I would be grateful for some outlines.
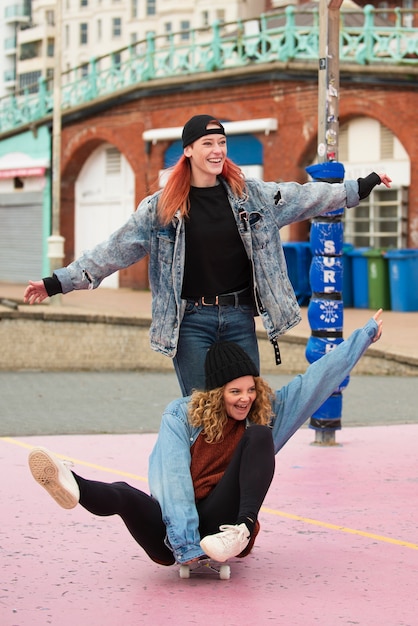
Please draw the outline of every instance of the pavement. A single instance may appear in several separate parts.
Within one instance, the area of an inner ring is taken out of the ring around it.
[[[78,507],[70,511],[61,509],[31,477],[26,460],[31,447],[42,445],[73,462],[76,471],[87,478],[108,481],[124,480],[147,492],[147,460],[157,435],[154,422],[145,433],[138,425],[144,413],[154,411],[158,415],[168,396],[176,392],[174,375],[165,373],[143,374],[137,372],[119,373],[120,379],[100,379],[115,390],[112,396],[94,382],[95,373],[76,372],[44,375],[40,372],[1,372],[0,491],[2,506],[1,525],[0,626],[126,626],[166,624],[237,626],[276,624],[280,626],[418,626],[418,543],[418,436],[417,387],[416,376],[361,376],[352,404],[360,419],[338,431],[336,445],[315,445],[312,429],[302,427],[278,455],[275,475],[260,514],[261,531],[251,556],[231,561],[231,580],[223,581],[208,573],[180,580],[177,566],[166,568],[153,564],[131,538],[118,517],[99,518]],[[99,289],[94,292],[75,292],[63,297],[61,305],[78,317],[81,311],[126,316],[150,317],[150,295],[145,291]],[[378,349],[408,363],[418,363],[417,313],[384,312],[384,331]],[[363,324],[373,312],[358,309],[345,309],[345,334]],[[0,283],[0,300],[7,309],[23,296],[24,285],[4,285]],[[297,338],[310,336],[305,309],[302,323],[290,332]],[[101,418],[114,413],[111,432]],[[141,379],[143,386],[136,397],[132,390]],[[372,408],[376,411],[372,423],[366,419]],[[123,413],[129,413],[132,419],[124,421]],[[351,381],[346,393],[358,383]]]

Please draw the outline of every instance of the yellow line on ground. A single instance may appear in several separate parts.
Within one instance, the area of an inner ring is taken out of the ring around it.
[[[398,545],[412,549],[418,550],[418,544],[396,539],[359,530],[333,524],[313,519],[268,508],[262,507],[262,512],[302,522],[308,524],[317,526],[350,534],[357,535],[373,539],[377,541]]]
[[[80,465],[91,468],[100,470],[102,471],[120,476],[126,477],[144,482],[148,482],[147,478],[145,477],[115,469],[91,463],[57,453],[53,451],[54,455],[61,459],[68,461],[76,465]],[[0,440],[9,443],[28,449],[32,449],[36,447],[30,444],[27,444],[8,437],[1,437]]]
[[[405,547],[418,551],[418,544],[413,543],[359,530],[333,524],[273,509],[262,507],[261,512],[285,518],[328,529],[369,538],[377,541]],[[137,480],[144,482],[148,482],[146,477],[90,463],[53,452],[56,456],[62,459],[70,461],[75,464],[100,470],[109,473]],[[0,440],[15,445],[28,449],[33,449],[35,446],[25,443],[9,437],[1,437]]]

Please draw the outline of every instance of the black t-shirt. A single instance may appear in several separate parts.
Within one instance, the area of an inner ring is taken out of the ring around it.
[[[191,187],[189,195],[190,201],[190,213],[185,222],[186,251],[185,256],[185,268],[182,294],[183,298],[197,299],[202,296],[213,296],[240,290],[250,285],[250,264],[237,228],[234,216],[227,197],[225,190],[221,184],[214,187],[204,188]]]

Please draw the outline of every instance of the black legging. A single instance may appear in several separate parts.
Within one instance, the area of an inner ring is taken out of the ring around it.
[[[201,536],[218,532],[220,524],[233,524],[245,522],[252,533],[261,506],[273,477],[275,464],[274,451],[271,430],[264,426],[252,426],[246,429],[222,478],[209,495],[197,504],[199,519],[199,529]],[[152,560],[163,565],[172,565],[175,561],[172,551],[165,545],[166,531],[159,503],[154,498],[124,482],[106,483],[85,479],[73,473],[80,489],[80,504],[91,513],[101,516],[119,515],[135,540],[145,551]]]

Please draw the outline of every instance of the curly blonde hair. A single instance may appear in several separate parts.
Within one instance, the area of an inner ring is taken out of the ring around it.
[[[223,398],[225,385],[209,391],[194,391],[189,402],[189,421],[192,426],[197,427],[202,426],[206,441],[209,443],[217,443],[223,439],[223,431],[228,419]],[[273,415],[273,410],[272,405],[274,398],[274,393],[265,380],[260,377],[254,377],[256,393],[256,397],[251,407],[248,418],[252,423],[260,425],[268,425]]]

